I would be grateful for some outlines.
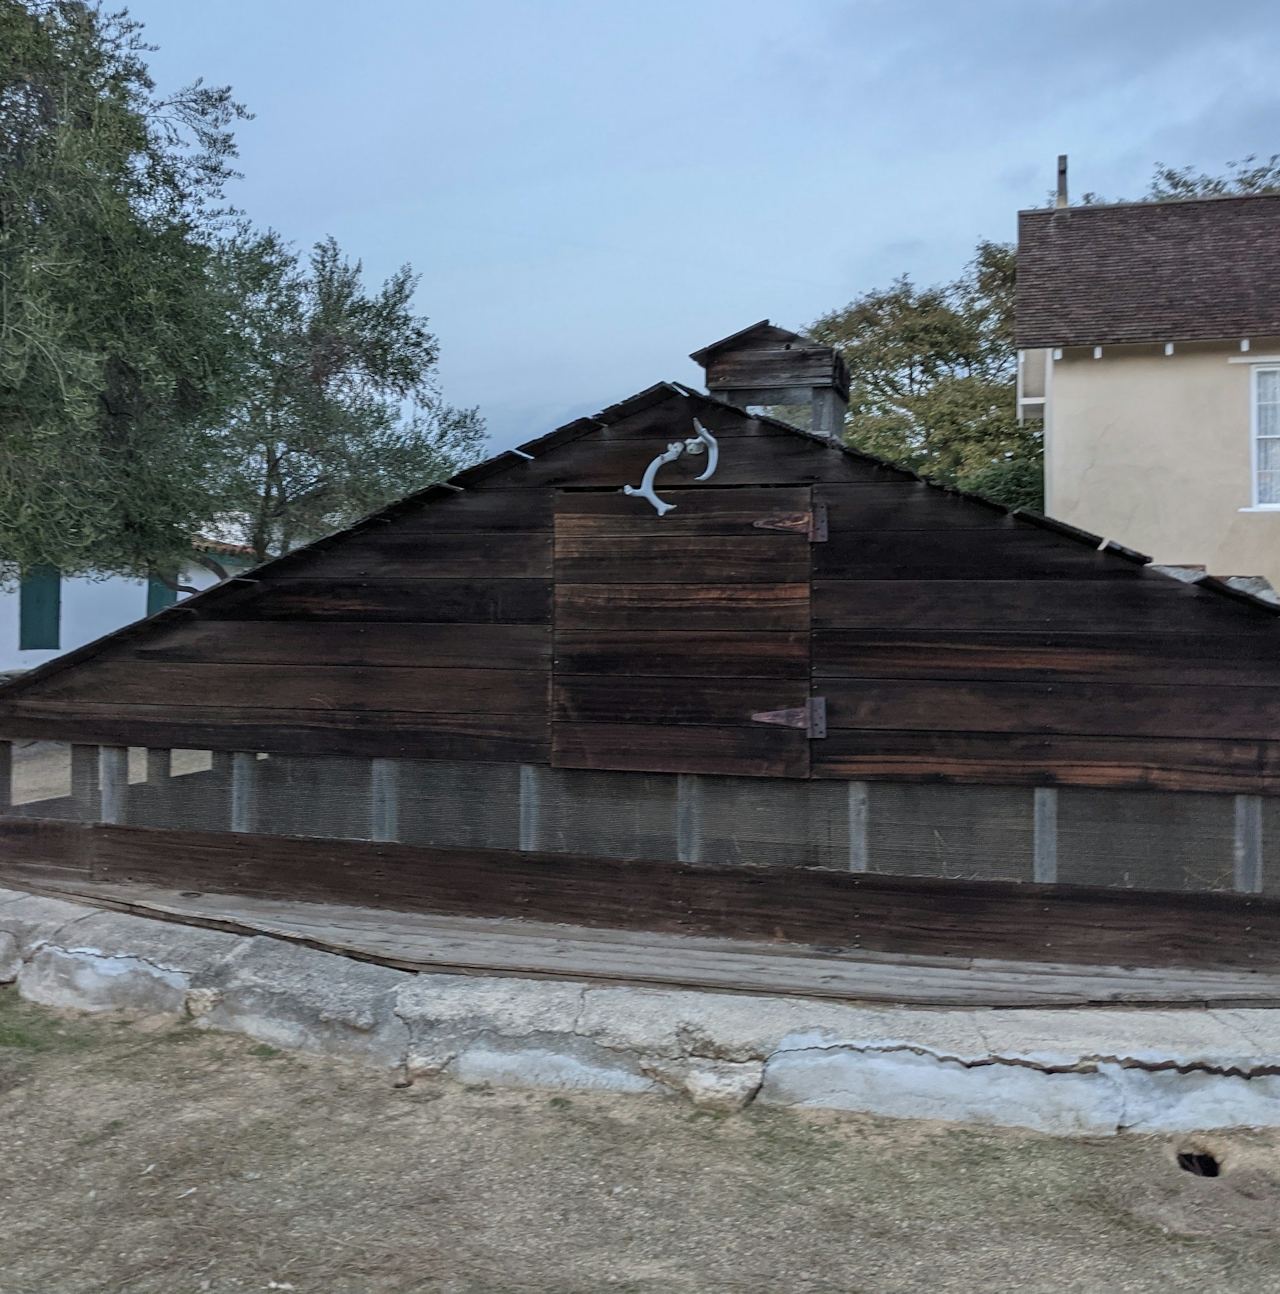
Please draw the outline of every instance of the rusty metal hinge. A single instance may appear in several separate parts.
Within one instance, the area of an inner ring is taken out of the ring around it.
[[[787,532],[806,535],[811,543],[826,542],[828,538],[827,504],[817,502],[811,510],[789,513],[777,513],[757,520],[752,523],[754,528]]]
[[[826,737],[826,697],[810,697],[802,707],[754,713],[750,716],[752,722],[792,728],[804,731],[809,739],[820,739]]]

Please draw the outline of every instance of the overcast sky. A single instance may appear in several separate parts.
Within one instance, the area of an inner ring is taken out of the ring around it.
[[[417,303],[441,341],[444,392],[452,404],[478,404],[489,422],[493,451],[518,443],[666,378],[698,382],[688,352],[764,317],[794,328],[905,271],[925,283],[955,276],[979,238],[1013,239],[1017,208],[1042,203],[1060,151],[1070,153],[1072,190],[1139,196],[1156,161],[1217,169],[1228,159],[1280,151],[1280,5],[1262,0],[1031,0],[452,0],[133,0],[131,14],[145,23],[152,68],[162,91],[197,77],[231,86],[257,117],[238,129],[244,177],[231,196],[254,219],[305,246],[330,233],[378,280],[407,260],[423,276]]]

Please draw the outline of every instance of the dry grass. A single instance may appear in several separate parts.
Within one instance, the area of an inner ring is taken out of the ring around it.
[[[292,1288],[317,1294],[428,1291],[438,1294],[535,1294],[898,1291],[1280,1291],[1280,1137],[1268,1133],[1201,1138],[1227,1165],[1218,1179],[1195,1178],[1176,1167],[1177,1140],[1131,1137],[1074,1142],[1015,1132],[764,1109],[713,1119],[674,1099],[539,1094],[467,1089],[441,1080],[396,1090],[391,1077],[166,1024],[62,1016],[26,1005],[6,989],[0,992],[0,1290],[5,1294],[135,1294]]]

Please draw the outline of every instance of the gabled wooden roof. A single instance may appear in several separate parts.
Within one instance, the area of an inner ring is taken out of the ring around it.
[[[660,384],[591,418],[581,419],[33,671],[0,690],[0,736],[118,744],[795,776],[1280,791],[1280,630],[1275,607],[1211,579],[1188,586],[1150,569],[1144,556],[1061,524],[922,481],[912,473],[672,384]],[[684,458],[662,470],[658,489],[679,506],[660,520],[645,501],[620,494],[670,442],[689,436],[695,416],[720,439],[720,465],[711,481],[695,483],[706,459]],[[826,737],[751,716],[804,708],[814,696],[826,700]],[[826,511],[827,538],[819,541],[800,519]]]

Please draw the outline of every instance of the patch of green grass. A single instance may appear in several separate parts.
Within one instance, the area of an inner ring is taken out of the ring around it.
[[[257,1057],[266,1058],[274,1058],[281,1055],[281,1051],[266,1044],[260,1044],[251,1048],[249,1054]]]
[[[119,1119],[110,1120],[100,1131],[87,1134],[80,1138],[79,1145],[83,1147],[94,1145],[110,1138],[124,1126],[124,1121]]]
[[[572,1104],[569,1098],[561,1096],[554,1096],[549,1099],[549,1104],[552,1108],[559,1109],[566,1109]]]

